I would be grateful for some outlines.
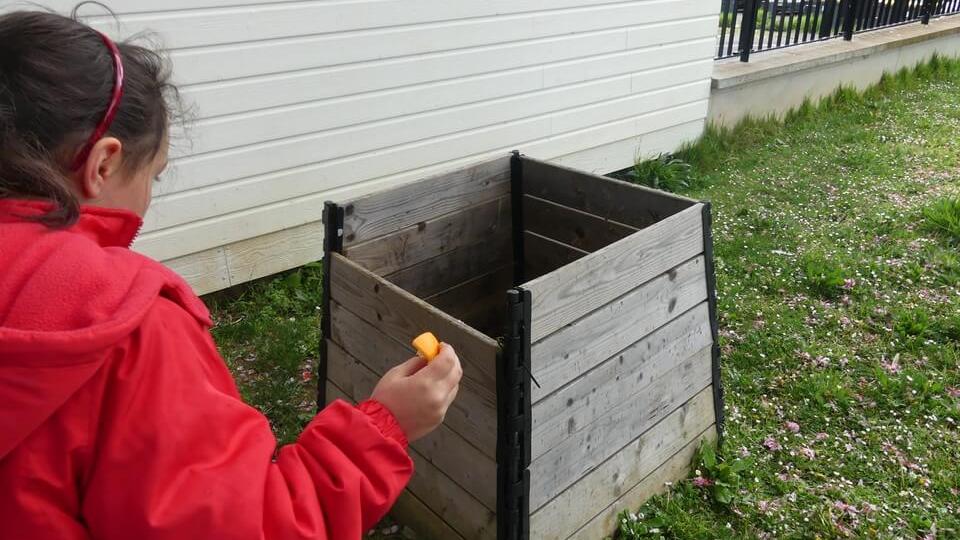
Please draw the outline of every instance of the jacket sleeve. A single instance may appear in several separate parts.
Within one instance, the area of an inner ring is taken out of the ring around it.
[[[174,303],[161,299],[152,309],[138,331],[112,353],[101,406],[92,419],[98,430],[89,472],[84,480],[82,515],[93,537],[100,540],[212,538],[225,539],[357,539],[390,509],[412,474],[413,466],[407,453],[405,437],[391,412],[372,400],[355,407],[339,400],[329,406],[311,421],[295,443],[278,449],[267,418],[241,401],[235,386],[206,329]]]

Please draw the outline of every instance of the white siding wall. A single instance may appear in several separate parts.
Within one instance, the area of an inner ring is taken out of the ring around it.
[[[719,0],[301,0],[108,0],[120,20],[94,16],[87,21],[117,36],[154,31],[173,58],[175,79],[195,116],[186,137],[177,137],[173,167],[159,186],[137,248],[181,271],[204,293],[321,258],[323,200],[351,199],[365,192],[517,149],[527,154],[602,173],[628,166],[636,156],[672,149],[699,134],[706,119]],[[66,12],[74,0],[41,0],[45,5]]]

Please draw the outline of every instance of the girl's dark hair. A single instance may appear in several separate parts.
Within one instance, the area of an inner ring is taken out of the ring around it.
[[[114,79],[114,63],[110,52],[96,31],[73,18],[45,12],[17,11],[0,16],[0,179],[0,198],[22,198],[41,199],[54,203],[54,208],[39,220],[54,228],[72,225],[79,217],[79,201],[68,179],[71,162],[103,117],[111,98]],[[124,145],[124,167],[134,170],[155,158],[164,141],[171,115],[167,97],[177,92],[169,82],[169,68],[164,58],[154,51],[126,42],[118,42],[125,73],[123,98],[108,134],[121,140]]]

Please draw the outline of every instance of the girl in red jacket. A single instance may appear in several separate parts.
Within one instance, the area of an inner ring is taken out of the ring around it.
[[[356,539],[386,513],[413,472],[405,444],[435,429],[456,394],[462,368],[449,346],[429,366],[414,358],[387,373],[368,400],[355,408],[341,401],[330,405],[309,423],[295,444],[278,449],[266,418],[243,402],[207,331],[211,324],[207,310],[182,279],[162,265],[129,250],[150,200],[151,183],[166,165],[169,86],[161,57],[135,45],[114,42],[76,21],[48,13],[16,12],[0,16],[0,509],[0,536],[3,540],[82,539]]]

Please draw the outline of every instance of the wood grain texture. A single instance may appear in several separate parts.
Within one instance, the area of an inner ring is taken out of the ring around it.
[[[464,369],[464,377],[477,381],[482,387],[494,392],[496,388],[496,359],[499,347],[496,341],[489,337],[442,312],[420,299],[366,270],[339,254],[333,253],[331,268],[331,297],[365,320],[375,325],[378,330],[401,343],[406,343],[414,337],[425,331],[431,331],[441,339],[455,347]]]
[[[506,291],[513,285],[513,269],[512,264],[495,269],[489,273],[463,283],[426,299],[433,306],[461,320],[473,328],[492,336],[503,335],[503,328],[501,323],[505,323],[506,309]]]
[[[421,538],[430,539],[436,539],[467,540],[457,532],[418,498],[407,489],[402,492],[389,513],[399,522],[410,527],[419,534]]]
[[[707,387],[688,402],[670,414],[556,497],[531,514],[531,538],[549,540],[564,539],[599,515],[598,510],[612,504],[690,444],[700,439],[707,430],[713,428],[715,419],[713,412],[712,387]],[[601,538],[604,534],[598,534],[593,538]],[[669,478],[674,481],[683,476]]]
[[[605,360],[613,356],[703,301],[707,298],[704,258],[697,256],[662,274],[625,294],[534,344],[531,348],[531,370],[541,386],[532,388],[532,402],[536,403],[562,386],[578,378]]]
[[[417,264],[386,276],[387,280],[417,297],[426,298],[488,273],[490,269],[512,264],[512,243],[510,234],[489,237],[481,242],[468,245],[423,261]]]
[[[374,326],[344,307],[336,301],[331,301],[331,338],[339,347],[371,369],[378,376],[412,356],[413,352],[408,346],[389,337]],[[496,454],[497,414],[495,389],[478,383],[468,368],[464,366],[464,375],[457,398],[448,410],[446,422],[449,427],[476,447],[479,451],[494,459]]]
[[[687,476],[697,449],[701,443],[712,444],[716,439],[717,435],[714,427],[710,427],[689,443],[680,451],[658,467],[650,474],[604,510],[570,537],[570,540],[595,540],[613,533],[617,527],[618,514],[624,510],[633,510],[639,507],[648,499],[669,490],[668,482],[675,482]]]
[[[533,159],[527,158],[523,162],[525,194],[554,202],[603,218],[609,219],[641,229],[658,222],[697,203],[690,199],[566,167]]]
[[[549,201],[526,195],[523,199],[523,222],[526,230],[588,252],[592,252],[624,238],[638,231],[639,229],[618,223],[607,218],[598,216]]]
[[[678,363],[711,345],[712,337],[707,304],[704,302],[615,355],[533,406],[531,439],[532,457],[535,459],[559,444],[577,430],[589,425],[626,401],[637,399],[637,395],[649,391],[650,386],[661,384],[663,378]]]
[[[439,515],[408,489],[403,491],[389,513],[399,521],[412,528],[424,538],[465,539],[462,535],[456,531]],[[335,384],[328,380],[327,385],[328,404],[337,398],[353,404],[358,402]],[[417,452],[414,459],[416,465],[416,457],[425,458]],[[435,501],[436,506],[440,506],[440,501]],[[482,509],[482,513],[489,513]],[[467,509],[473,506],[468,504]]]
[[[535,279],[583,257],[589,253],[558,241],[529,231],[524,231],[524,271],[528,279]]]
[[[569,324],[662,273],[703,252],[703,227],[701,211],[702,205],[698,203],[641,231],[550,273],[528,282],[523,286],[532,293],[531,339],[535,342]]]
[[[530,463],[531,484],[530,489],[531,506],[535,508],[552,499],[674,410],[681,406],[711,383],[711,347],[707,347],[686,360],[680,362],[655,385],[651,385],[634,399],[621,404],[585,427],[572,425],[571,435]]]
[[[496,538],[496,513],[485,507],[467,491],[459,486],[412,448],[410,454],[416,470],[408,485],[408,490],[453,528],[466,538],[479,540]],[[485,472],[495,477],[495,470]]]
[[[345,248],[344,254],[358,264],[379,275],[390,274],[437,256],[441,256],[459,248],[483,242],[495,237],[509,238],[511,234],[511,214],[509,196],[496,199],[413,225],[402,230]]]
[[[496,510],[496,464],[495,460],[483,454],[465,439],[443,424],[437,430],[423,438],[411,443],[411,447],[480,501],[489,509]],[[375,371],[345,351],[334,342],[328,341],[328,377],[330,381],[357,402],[367,399],[371,394],[380,377]],[[464,467],[464,463],[470,463],[471,467]]]
[[[372,194],[345,204],[344,235],[344,246],[346,247],[387,234],[487,201],[493,200],[509,193],[509,178],[510,172],[509,157],[505,156],[451,172]]]

